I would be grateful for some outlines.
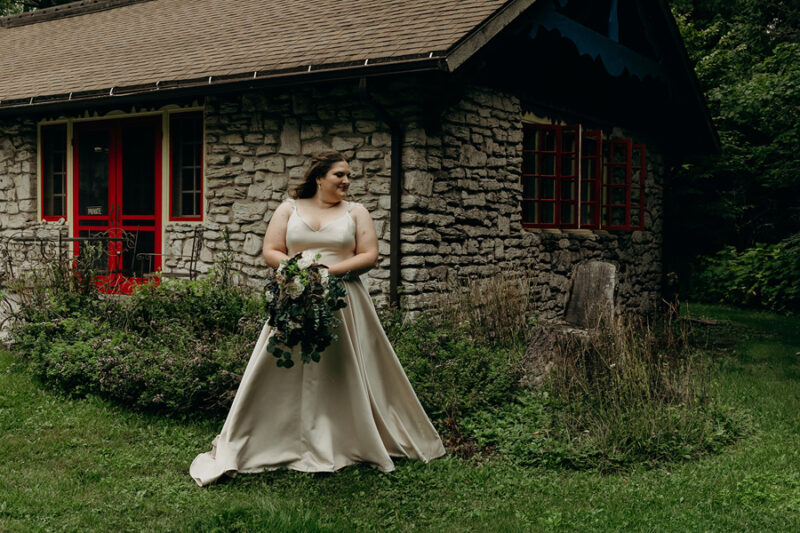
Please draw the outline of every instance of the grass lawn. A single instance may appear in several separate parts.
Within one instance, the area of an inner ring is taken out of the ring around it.
[[[724,324],[707,328],[717,367],[715,387],[721,400],[745,408],[753,420],[751,434],[714,457],[652,469],[634,469],[615,474],[520,468],[506,462],[467,462],[449,457],[426,464],[399,460],[396,471],[386,475],[365,466],[351,467],[333,475],[275,472],[241,477],[202,489],[188,477],[188,466],[196,453],[206,450],[222,421],[184,422],[134,413],[96,398],[69,400],[41,387],[14,366],[11,354],[0,352],[0,531],[337,531],[393,529],[443,531],[597,530],[696,531],[800,531],[800,319],[715,306],[691,305],[691,313],[725,320]]]

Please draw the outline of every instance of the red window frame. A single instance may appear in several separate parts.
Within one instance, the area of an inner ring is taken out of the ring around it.
[[[67,124],[43,125],[40,130],[40,145],[41,149],[40,156],[41,168],[40,203],[42,219],[46,221],[58,221],[63,218],[67,219],[68,194],[67,187]],[[55,214],[56,197],[60,197],[61,214]],[[60,183],[60,193],[55,192],[57,182]]]
[[[204,208],[204,166],[203,117],[202,112],[188,112],[186,113],[177,113],[170,115],[169,180],[169,221],[202,221]],[[182,179],[184,168],[192,167],[196,173],[195,177],[194,188],[186,192],[183,188],[176,194],[195,194],[199,196],[199,212],[191,215],[175,214],[175,208],[176,186],[181,182],[175,181]],[[200,130],[198,140],[192,144],[198,144],[195,154],[197,158],[192,165],[183,165],[181,150],[185,141],[180,137],[185,130],[184,125],[195,121]]]
[[[635,144],[629,139],[604,139],[601,130],[585,130],[579,125],[525,124],[523,135],[522,195],[521,206],[523,227],[534,228],[629,230],[643,229],[645,209],[646,149],[644,144]],[[568,142],[569,136],[580,141]]]
[[[579,227],[587,229],[600,229],[600,202],[602,190],[601,188],[603,171],[602,149],[603,145],[602,132],[598,130],[582,130],[580,153],[581,153],[581,176],[580,180],[581,194],[581,207]],[[589,149],[593,144],[594,150]]]
[[[546,125],[525,125],[523,145],[523,171],[522,175],[523,193],[522,203],[524,227],[555,228],[578,228],[579,183],[578,177],[579,167],[578,161],[580,128],[576,126]],[[564,143],[565,133],[573,138],[572,143]],[[525,215],[530,208],[532,214],[526,222]]]
[[[631,180],[631,165],[632,143],[631,139],[612,139],[607,142],[607,155],[605,177],[603,185],[602,228],[612,230],[621,230],[630,229],[630,210],[631,196],[630,192]],[[621,221],[618,217],[621,212]]]
[[[632,172],[631,187],[631,228],[640,230],[644,228],[645,216],[645,185],[647,169],[646,160],[646,146],[643,144],[632,144],[632,161],[631,168]],[[638,215],[638,224],[636,224],[633,215],[635,210]],[[637,169],[638,171],[638,179],[633,179],[637,177]]]

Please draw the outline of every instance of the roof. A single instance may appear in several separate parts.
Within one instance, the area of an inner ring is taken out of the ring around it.
[[[452,71],[535,0],[280,0],[86,0],[0,20],[0,108],[18,108],[53,102],[199,85],[305,74],[336,70],[352,70],[429,68]]]

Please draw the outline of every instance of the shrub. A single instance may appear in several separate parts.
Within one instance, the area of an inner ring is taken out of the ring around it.
[[[701,258],[693,270],[690,297],[702,301],[725,303],[742,306],[761,307],[781,312],[800,310],[800,233],[774,245],[760,244],[740,252],[733,247],[727,247],[710,257]]]
[[[262,302],[252,291],[232,285],[228,275],[220,275],[218,268],[196,281],[167,279],[137,287],[128,298],[99,292],[90,264],[73,268],[55,262],[48,270],[16,281],[18,308],[11,333],[16,351],[32,371],[44,381],[76,396],[95,393],[136,408],[182,414],[225,411],[229,406],[261,328]]]
[[[404,324],[388,324],[388,332],[403,366],[422,405],[449,445],[456,446],[467,438],[461,431],[461,420],[466,415],[507,402],[516,393],[521,372],[521,351],[493,346],[471,335],[465,327],[453,325],[449,328],[425,313]]]
[[[615,469],[634,463],[654,464],[659,462],[692,458],[714,451],[741,435],[742,429],[729,412],[711,400],[709,370],[700,353],[689,345],[689,333],[685,327],[668,319],[657,325],[635,320],[629,322],[604,320],[585,337],[575,336],[559,344],[556,362],[545,387],[539,390],[525,390],[513,401],[485,412],[479,412],[466,418],[463,428],[476,437],[478,447],[487,447],[525,464],[579,468]]]
[[[523,273],[508,273],[491,278],[450,281],[431,297],[428,311],[417,314],[413,320],[405,320],[403,314],[396,310],[384,315],[384,326],[421,403],[450,448],[467,456],[476,451],[470,435],[462,430],[462,420],[467,416],[508,402],[517,394],[522,373],[522,356],[525,350],[531,314],[530,306],[531,282]]]

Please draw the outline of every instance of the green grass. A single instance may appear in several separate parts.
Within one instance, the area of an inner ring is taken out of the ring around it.
[[[692,316],[710,316],[727,321],[701,332],[716,360],[715,389],[720,400],[748,411],[753,429],[750,435],[716,455],[655,469],[635,468],[612,474],[521,468],[504,461],[468,462],[449,457],[426,464],[400,460],[396,472],[386,475],[365,466],[351,467],[332,475],[310,475],[294,472],[275,472],[244,476],[206,488],[198,488],[186,473],[194,454],[205,450],[222,421],[185,422],[131,412],[95,397],[74,401],[45,390],[15,366],[11,354],[0,353],[0,531],[349,531],[353,530],[488,531],[552,530],[719,531],[796,531],[800,524],[800,319],[715,306],[692,305]]]

